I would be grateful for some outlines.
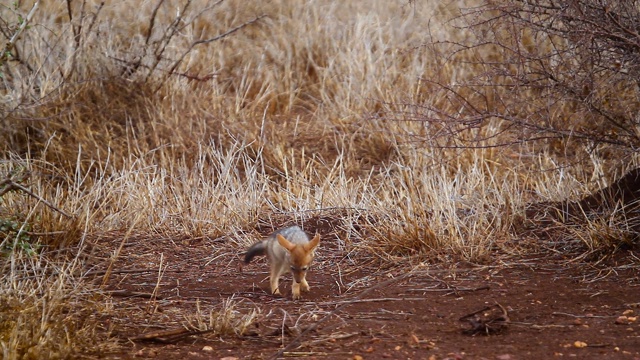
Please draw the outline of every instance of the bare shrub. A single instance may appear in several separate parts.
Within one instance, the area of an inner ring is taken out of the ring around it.
[[[640,143],[640,91],[637,77],[640,64],[640,39],[636,31],[640,26],[640,10],[635,2],[626,0],[614,2],[587,0],[564,2],[550,0],[485,1],[477,6],[465,8],[450,23],[470,36],[462,40],[431,41],[428,45],[443,70],[439,75],[424,79],[425,88],[441,96],[436,102],[428,101],[411,105],[408,110],[399,112],[398,120],[417,122],[423,126],[422,132],[411,135],[430,146],[445,149],[473,149],[495,155],[494,149],[499,149],[508,156],[494,160],[503,164],[510,163],[526,172],[523,189],[533,190],[544,196],[539,186],[542,182],[531,179],[540,176],[540,170],[571,173],[582,181],[588,190],[604,188],[636,166],[637,150]],[[616,228],[623,228],[620,219],[634,223],[636,200],[616,205]],[[601,245],[611,249],[611,241],[584,240],[590,251]],[[584,223],[594,239],[593,231],[607,228],[592,220]],[[560,198],[579,194],[563,191]],[[612,239],[611,235],[603,233],[601,238]],[[596,211],[596,207],[583,209],[587,212]],[[539,158],[546,158],[541,168]]]
[[[543,143],[559,151],[569,150],[573,143],[591,144],[591,150],[602,144],[632,153],[639,143],[637,114],[639,109],[637,75],[640,62],[640,42],[634,30],[638,27],[640,9],[631,1],[608,2],[585,0],[567,3],[545,0],[526,1],[511,0],[507,1],[487,1],[480,6],[464,9],[452,24],[471,35],[464,41],[434,42],[431,46],[443,66],[473,70],[455,74],[451,71],[442,77],[425,80],[430,88],[442,95],[438,103],[418,107],[417,118],[433,126],[431,143],[440,146],[495,146],[531,142]],[[486,131],[491,126],[497,127],[496,131]]]

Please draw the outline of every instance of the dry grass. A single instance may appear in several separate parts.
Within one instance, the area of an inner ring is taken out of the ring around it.
[[[437,126],[405,117],[409,104],[452,107],[424,78],[452,84],[473,77],[478,67],[422,44],[429,41],[458,40],[468,35],[445,24],[456,13],[459,4],[375,1],[337,2],[333,1],[245,3],[237,0],[218,3],[175,1],[157,2],[109,1],[102,6],[95,2],[72,2],[70,21],[66,3],[42,3],[16,45],[15,59],[3,62],[1,94],[0,178],[12,177],[72,217],[67,217],[21,191],[9,191],[0,198],[0,220],[12,225],[0,231],[3,251],[0,340],[4,358],[35,358],[46,353],[62,358],[90,350],[103,351],[109,347],[90,316],[83,322],[80,314],[101,305],[82,275],[86,237],[113,231],[217,238],[226,234],[239,249],[248,245],[241,234],[284,219],[301,223],[330,210],[339,210],[345,235],[339,242],[350,250],[368,251],[389,262],[435,254],[453,255],[473,261],[485,261],[498,248],[510,246],[513,219],[530,200],[576,199],[624,172],[605,152],[589,151],[591,157],[566,170],[567,158],[578,159],[586,150],[576,149],[577,156],[557,156],[559,143],[535,148],[522,145],[496,149],[503,128],[499,121],[465,136],[486,138],[485,147],[472,149],[430,147],[429,134],[439,135]],[[235,331],[251,322],[251,315],[236,320],[231,303],[222,313],[195,315],[194,326],[207,329],[231,323]],[[583,239],[590,251],[621,231],[617,217],[612,225],[594,222]],[[31,8],[31,1],[16,8],[2,7],[3,30],[10,33]],[[213,38],[235,27],[243,28],[220,41],[190,47],[195,41]]]
[[[99,353],[116,349],[115,341],[108,338],[108,334],[99,328],[95,316],[104,305],[96,292],[95,286],[83,280],[79,273],[83,266],[82,262],[77,259],[64,261],[31,254],[14,248],[9,255],[2,256],[5,263],[2,268],[2,294],[0,298],[0,351],[3,359],[39,359],[43,358],[57,359],[68,358],[79,353]]]
[[[199,303],[196,304],[196,313],[186,319],[188,326],[199,331],[211,333],[216,336],[235,335],[244,335],[257,318],[260,316],[258,308],[245,313],[237,309],[238,305],[236,300],[230,298],[222,302],[220,309],[216,311],[212,310],[206,315],[202,310]]]

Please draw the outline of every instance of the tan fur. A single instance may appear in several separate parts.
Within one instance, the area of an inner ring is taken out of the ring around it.
[[[254,256],[266,254],[270,264],[270,286],[273,294],[280,294],[279,289],[279,279],[282,274],[289,272],[293,273],[292,293],[293,299],[299,299],[301,296],[301,291],[309,291],[309,286],[306,280],[306,275],[309,266],[312,262],[314,257],[314,252],[319,244],[320,237],[317,233],[312,240],[297,226],[280,229],[266,239],[254,245],[248,250],[244,261],[248,263]]]

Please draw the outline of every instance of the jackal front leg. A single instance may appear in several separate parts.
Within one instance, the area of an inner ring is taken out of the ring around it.
[[[308,282],[307,284],[306,278],[303,277],[300,284],[301,286],[301,290],[304,291],[309,291],[310,288]]]
[[[294,300],[300,299],[301,298],[300,287],[301,289],[301,284],[296,282],[296,281],[294,278],[292,285],[292,296]]]

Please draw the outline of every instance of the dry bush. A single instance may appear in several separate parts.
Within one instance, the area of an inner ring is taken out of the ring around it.
[[[93,285],[84,281],[79,272],[83,265],[79,258],[63,261],[55,261],[50,258],[20,249],[14,248],[10,254],[4,254],[1,271],[0,320],[0,353],[3,359],[60,359],[69,358],[79,353],[96,354],[115,349],[116,345],[99,326],[94,315],[102,309]]]
[[[244,335],[260,315],[259,309],[254,308],[253,310],[246,312],[238,309],[239,301],[231,298],[223,301],[219,310],[212,310],[207,314],[201,309],[200,302],[196,303],[196,310],[193,315],[187,317],[185,327],[193,329],[202,332],[206,332],[216,336],[229,335]]]
[[[516,169],[522,174],[519,186],[510,188],[521,193],[532,192],[537,195],[526,199],[575,200],[612,183],[637,165],[639,94],[635,77],[640,61],[640,44],[634,30],[638,27],[639,10],[633,1],[611,3],[587,0],[564,3],[548,0],[524,1],[485,1],[477,6],[464,8],[451,24],[469,36],[461,40],[432,41],[427,46],[431,48],[442,71],[436,76],[424,79],[427,88],[441,96],[438,100],[416,103],[398,112],[393,112],[395,121],[411,121],[423,125],[422,132],[411,131],[410,135],[428,146],[459,150],[460,155],[477,151],[485,154],[495,170]],[[584,241],[588,249],[610,246],[599,241]],[[620,205],[626,215],[632,216],[635,202]],[[547,180],[548,175],[565,177],[557,187]],[[594,226],[603,230],[603,238],[611,238],[606,227]],[[593,222],[582,224],[594,230]],[[572,182],[579,186],[569,187]]]
[[[630,0],[610,5],[598,1],[586,0],[564,5],[548,0],[530,1],[489,1],[479,6],[465,9],[452,23],[470,35],[463,41],[450,41],[429,44],[439,56],[442,67],[463,66],[474,70],[458,74],[452,81],[452,75],[428,79],[429,86],[443,95],[439,103],[420,105],[412,116],[434,127],[429,136],[431,144],[447,147],[481,147],[514,145],[524,142],[535,142],[540,150],[572,158],[588,150],[606,158],[614,153],[623,155],[633,153],[639,140],[637,131],[638,89],[633,76],[639,63],[639,46],[632,30],[637,27],[638,10]]]

